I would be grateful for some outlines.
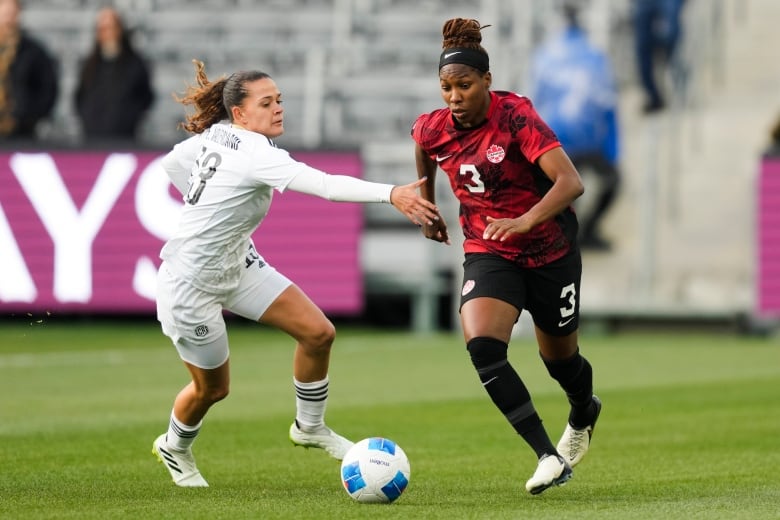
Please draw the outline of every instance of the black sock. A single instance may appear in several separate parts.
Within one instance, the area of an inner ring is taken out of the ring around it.
[[[507,356],[508,345],[500,340],[486,337],[477,337],[468,342],[467,347],[473,364],[483,385],[494,403],[517,432],[536,453],[538,458],[545,454],[558,454],[552,444],[534,407],[529,393],[524,383],[508,361]]]
[[[595,409],[592,398],[593,394],[593,381],[592,366],[580,353],[578,348],[577,352],[568,359],[560,360],[549,360],[542,357],[549,374],[557,381],[566,393],[571,408],[568,421],[574,428],[583,428],[591,423],[595,414]]]

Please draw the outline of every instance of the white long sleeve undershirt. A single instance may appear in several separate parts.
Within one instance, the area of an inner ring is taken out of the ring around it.
[[[371,182],[344,175],[328,174],[314,168],[308,167],[303,171],[296,175],[289,183],[286,188],[294,191],[312,195],[334,201],[351,202],[390,203],[390,194],[395,185]]]

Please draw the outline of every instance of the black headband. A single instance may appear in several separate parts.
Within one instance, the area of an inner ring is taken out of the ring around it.
[[[484,52],[469,48],[456,47],[447,49],[441,53],[439,63],[439,69],[446,65],[454,63],[468,65],[482,72],[488,72],[489,68],[489,56]]]

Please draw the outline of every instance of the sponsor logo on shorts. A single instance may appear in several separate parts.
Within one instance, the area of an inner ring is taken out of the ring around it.
[[[567,318],[569,319],[559,321],[558,326],[560,328],[561,328],[569,324],[574,318],[574,317]]]
[[[195,328],[195,335],[198,337],[203,337],[207,335],[208,333],[208,329],[207,325],[203,324],[204,325],[200,325]]]
[[[474,289],[475,285],[475,281],[473,280],[467,280],[464,284],[462,290],[462,296],[466,295]]]
[[[500,146],[493,144],[488,149],[486,153],[487,159],[492,163],[500,163],[505,157],[505,150]]]

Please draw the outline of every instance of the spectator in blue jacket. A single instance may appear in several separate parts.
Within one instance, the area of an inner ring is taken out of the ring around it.
[[[609,57],[591,43],[579,20],[579,6],[573,2],[565,2],[562,9],[567,23],[565,28],[537,48],[532,57],[530,96],[541,116],[555,132],[580,173],[586,186],[586,195],[576,208],[580,224],[580,244],[583,248],[606,250],[611,246],[599,231],[599,223],[612,204],[618,191],[620,178],[618,166],[619,144],[618,98],[615,78]]]

